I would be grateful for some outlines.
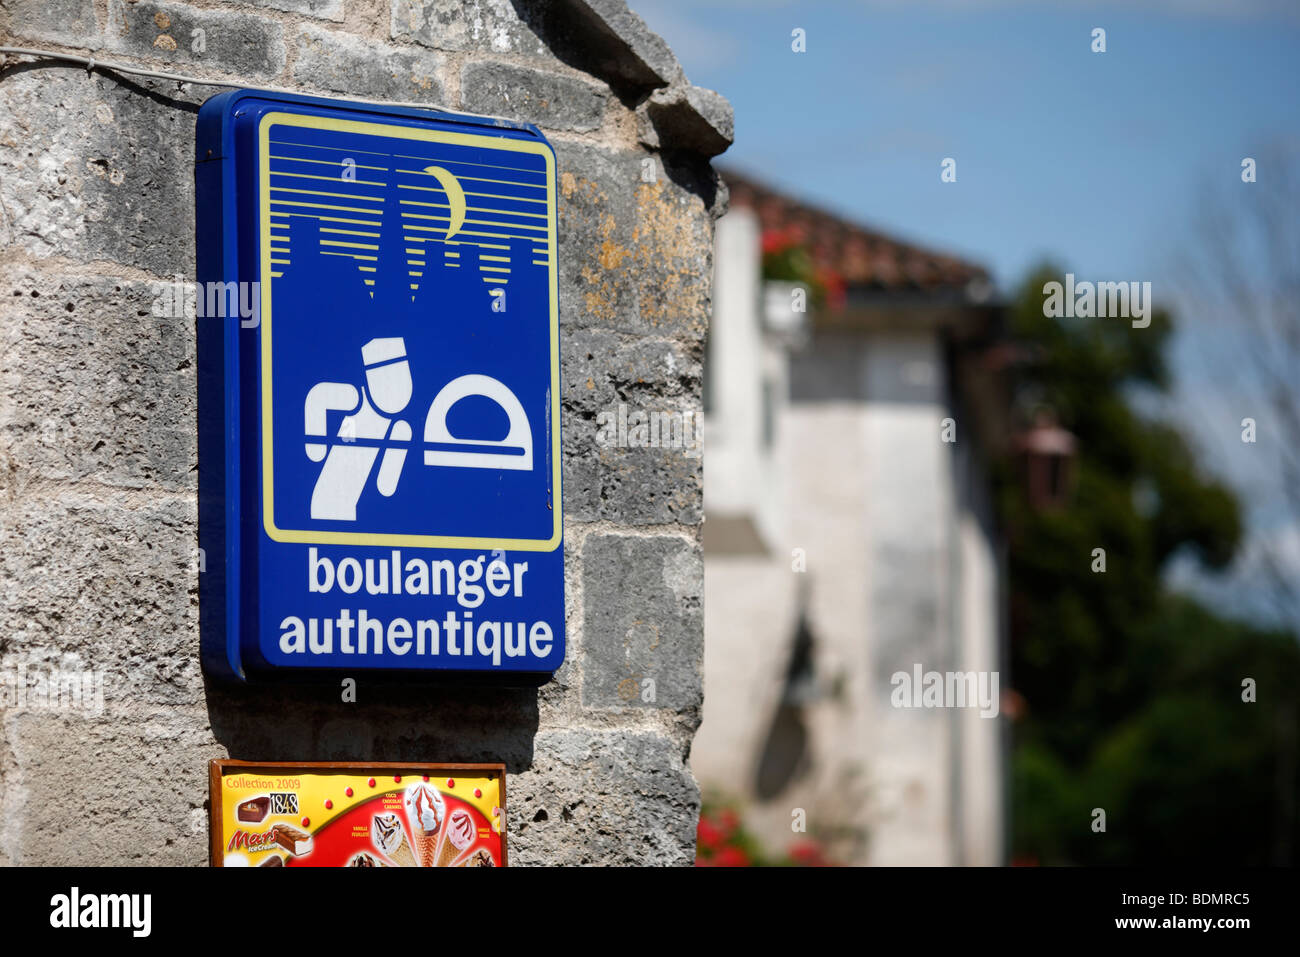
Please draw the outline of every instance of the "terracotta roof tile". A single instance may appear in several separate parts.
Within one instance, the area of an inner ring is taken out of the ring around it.
[[[763,234],[781,234],[808,248],[817,267],[838,274],[847,285],[893,291],[910,289],[930,291],[963,288],[973,281],[988,281],[988,272],[976,264],[900,241],[784,195],[749,178],[724,170],[722,175],[730,190],[732,207],[750,207],[756,212]]]

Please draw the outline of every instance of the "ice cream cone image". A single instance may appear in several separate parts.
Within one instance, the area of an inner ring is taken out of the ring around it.
[[[398,866],[417,866],[416,858],[397,813],[375,814],[371,824],[371,838],[376,849]]]
[[[436,858],[436,850],[439,838],[438,832],[423,832],[417,827],[416,847],[419,858],[419,866],[432,867]]]
[[[412,830],[414,848],[418,865],[428,867],[435,866],[436,853],[445,812],[445,805],[441,794],[428,783],[421,782],[409,786],[404,797],[404,804]]]
[[[443,867],[449,866],[470,847],[476,836],[476,828],[469,813],[462,809],[458,809],[450,813],[447,822],[446,833],[439,849],[435,866]]]

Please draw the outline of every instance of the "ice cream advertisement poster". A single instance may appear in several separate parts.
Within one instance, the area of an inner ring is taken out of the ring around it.
[[[211,762],[211,864],[223,867],[473,867],[506,865],[505,805],[505,769],[499,764],[314,763],[294,762],[271,764],[227,760]]]

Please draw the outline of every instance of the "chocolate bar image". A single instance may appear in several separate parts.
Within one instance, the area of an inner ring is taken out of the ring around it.
[[[277,854],[273,854],[268,858],[260,863],[258,866],[263,867],[284,867],[284,858]]]
[[[312,836],[287,824],[279,823],[273,826],[270,832],[274,841],[293,855],[298,856],[309,853],[312,847]]]
[[[265,819],[269,810],[270,798],[266,796],[261,796],[244,802],[238,805],[237,812],[237,817],[240,822],[258,823]]]

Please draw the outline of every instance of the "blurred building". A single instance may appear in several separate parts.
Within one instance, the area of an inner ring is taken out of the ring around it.
[[[715,294],[705,382],[705,705],[691,761],[707,797],[737,803],[746,825],[776,854],[805,838],[791,829],[802,808],[808,833],[844,864],[1001,864],[1004,856],[1004,719],[980,717],[979,709],[904,709],[891,706],[892,674],[902,671],[1002,671],[1004,577],[999,534],[990,499],[988,464],[1006,431],[1007,407],[994,373],[999,319],[988,277],[980,267],[905,244],[794,201],[729,173],[731,211],[717,224]]]

